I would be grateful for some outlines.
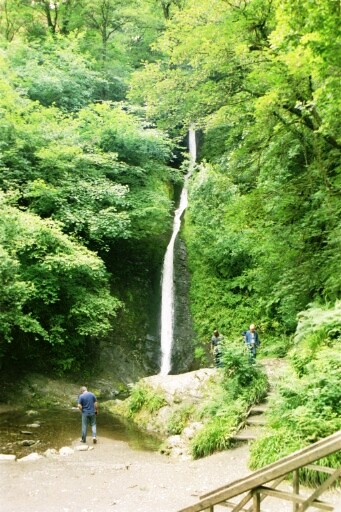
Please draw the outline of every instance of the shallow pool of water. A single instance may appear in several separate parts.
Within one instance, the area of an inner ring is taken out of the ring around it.
[[[27,455],[32,452],[42,453],[49,448],[59,449],[63,446],[70,446],[74,441],[81,438],[81,412],[77,409],[71,408],[69,409],[55,409],[37,410],[35,414],[29,414],[28,411],[14,410],[0,413],[0,453],[7,454],[14,454],[20,457]],[[132,449],[157,451],[161,443],[159,438],[140,431],[133,426],[123,421],[119,418],[104,412],[100,412],[97,418],[97,438],[104,437],[127,442]],[[23,446],[22,441],[34,441],[35,445]],[[91,441],[91,430],[89,426],[88,431],[88,441]]]

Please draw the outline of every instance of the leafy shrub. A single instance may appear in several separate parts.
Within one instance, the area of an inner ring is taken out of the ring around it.
[[[327,479],[328,475],[315,471],[311,470],[307,468],[302,468],[300,471],[300,479],[306,484],[315,487],[323,483]],[[325,457],[316,462],[319,465],[335,469],[339,468],[341,465],[341,452],[339,451],[327,457]],[[339,485],[337,481],[334,485],[337,486]]]
[[[340,342],[341,336],[341,302],[337,301],[333,308],[321,307],[313,305],[306,311],[300,313],[298,324],[294,339],[295,343],[295,347],[290,354],[292,364],[298,376],[301,377],[311,371],[310,363],[314,361],[320,351],[328,347],[336,346]]]
[[[201,366],[205,366],[207,358],[207,356],[206,352],[202,346],[196,346],[194,352],[194,358],[197,363]]]
[[[94,356],[98,344],[94,342],[108,333],[120,303],[109,291],[108,276],[102,260],[98,256],[64,235],[57,224],[49,220],[43,220],[34,215],[6,205],[4,198],[0,195],[0,253],[2,257],[0,268],[0,280],[5,291],[0,299],[0,366],[3,358],[15,360],[17,366],[34,370],[57,369],[59,373],[70,369],[78,370],[83,366],[85,354]]]
[[[193,414],[194,406],[189,404],[184,404],[174,411],[174,412],[168,421],[167,428],[167,432],[171,435],[175,435],[179,434],[183,431],[187,424],[189,419]]]
[[[72,38],[66,39],[58,39],[47,38],[44,42],[40,41],[36,47],[32,44],[28,47],[23,44],[10,47],[8,53],[15,66],[15,70],[25,91],[30,99],[39,101],[43,105],[48,106],[55,105],[64,110],[78,110],[90,102],[99,98],[102,90],[109,85],[106,79],[99,73],[91,69],[91,63],[81,53],[79,47],[79,39]]]
[[[292,346],[293,342],[291,336],[278,336],[273,337],[267,336],[266,345],[262,344],[261,353],[261,357],[272,357],[285,358]]]
[[[313,304],[306,310],[299,313],[297,328],[295,334],[295,342],[299,344],[303,343],[311,348],[315,347],[315,349],[319,347],[321,343],[316,343],[316,341],[325,342],[327,338],[336,340],[341,334],[341,301],[336,301],[333,306],[324,306]]]
[[[249,467],[254,470],[265,466],[309,445],[309,442],[304,442],[299,434],[292,430],[289,430],[285,427],[270,433],[262,438],[255,441],[252,445],[250,454]],[[302,468],[299,473],[301,482],[307,485],[316,486],[324,482],[329,475],[306,468]],[[316,462],[316,464],[332,468],[336,468],[340,467],[341,461],[341,453],[337,452]]]
[[[221,418],[217,420],[212,419],[209,423],[206,424],[204,428],[197,433],[191,443],[191,454],[195,459],[207,456],[215,451],[223,450],[229,447],[230,443],[229,439],[232,432],[231,426],[223,419]]]
[[[230,439],[237,429],[242,420],[247,416],[248,403],[243,399],[231,400],[231,397],[225,392],[223,392],[204,406],[204,407],[199,413],[199,417],[204,418],[210,417],[209,419],[193,438],[190,445],[192,456],[198,458],[206,456],[214,452],[228,448],[230,445]]]
[[[267,389],[267,378],[259,365],[250,364],[249,356],[241,346],[225,345],[223,349],[224,380],[223,385],[232,399],[236,398],[239,396],[244,396],[249,404],[257,402],[265,396]]]
[[[283,427],[255,441],[251,447],[249,465],[252,470],[257,469],[269,464],[301,448],[302,446],[299,436],[288,430],[287,428]]]
[[[154,390],[147,386],[142,384],[138,384],[133,387],[131,394],[128,400],[128,414],[131,418],[133,416],[143,409],[145,409],[148,413],[152,413],[158,411],[162,407],[167,404],[167,402],[161,390],[157,394]]]

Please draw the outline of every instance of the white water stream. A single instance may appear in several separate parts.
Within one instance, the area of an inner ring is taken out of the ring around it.
[[[188,202],[187,195],[187,182],[192,173],[196,158],[196,144],[195,131],[191,128],[188,135],[190,160],[188,172],[184,179],[184,185],[181,193],[179,206],[175,212],[172,235],[165,254],[162,273],[161,312],[161,364],[160,375],[168,375],[171,369],[171,360],[173,340],[174,316],[174,285],[173,274],[174,246],[176,238],[181,226],[181,218],[183,213],[187,207]]]

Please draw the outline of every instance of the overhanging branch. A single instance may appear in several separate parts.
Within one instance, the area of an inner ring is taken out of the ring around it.
[[[283,104],[282,107],[286,110],[298,117],[302,120],[303,124],[311,130],[315,131],[320,127],[315,125],[312,119],[306,115],[303,115],[303,112],[298,108],[291,106],[287,104]],[[322,136],[326,141],[328,143],[334,147],[334,148],[341,149],[341,145],[339,144],[335,138],[330,135],[326,134],[322,134]]]

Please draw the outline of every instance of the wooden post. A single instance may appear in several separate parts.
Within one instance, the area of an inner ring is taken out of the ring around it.
[[[299,493],[299,469],[293,471],[293,493],[298,495]],[[293,512],[298,512],[299,505],[295,500],[293,503]]]
[[[316,498],[320,496],[325,490],[333,484],[333,482],[341,476],[341,467],[333,471],[335,472],[329,476],[319,487],[319,488],[314,491],[308,499],[299,505],[298,511],[300,512],[304,512],[309,508]]]
[[[257,491],[257,488],[253,493],[253,512],[261,512],[260,509],[261,500],[260,497],[260,492]]]

